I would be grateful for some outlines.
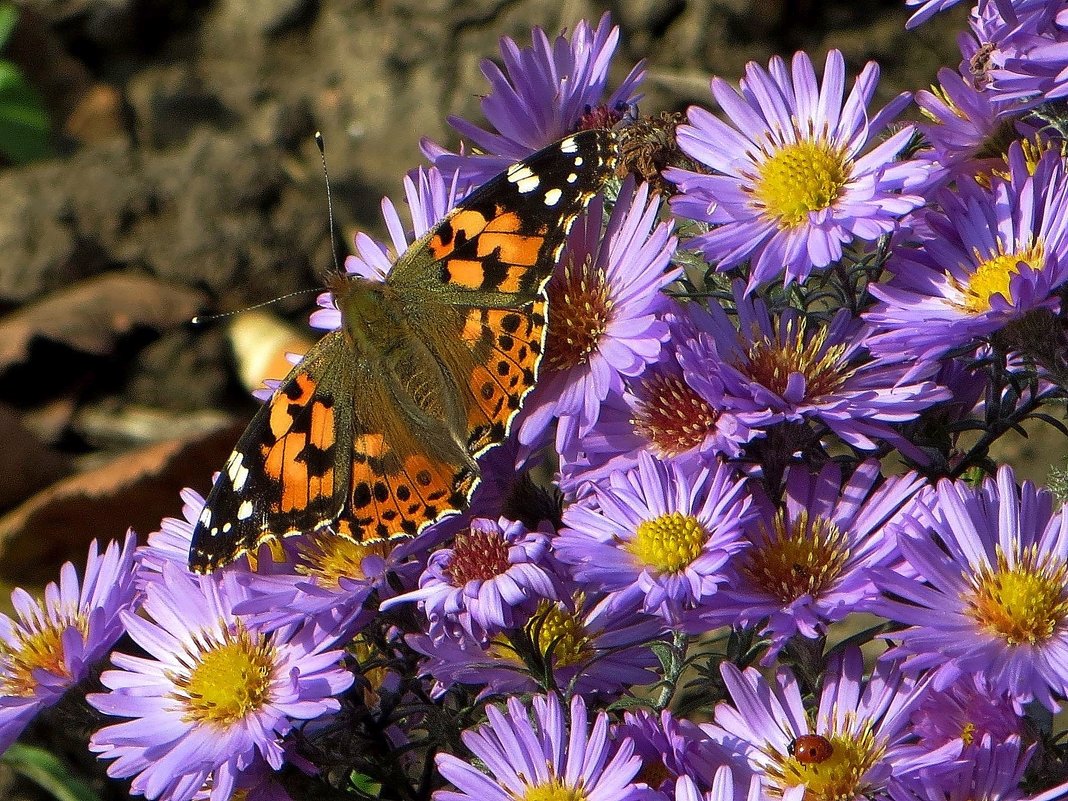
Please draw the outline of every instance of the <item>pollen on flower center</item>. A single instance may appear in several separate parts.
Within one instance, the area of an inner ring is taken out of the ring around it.
[[[505,573],[510,567],[508,556],[508,545],[501,532],[468,530],[456,535],[452,555],[444,572],[454,587],[462,587],[471,581],[487,581]]]
[[[788,604],[805,595],[817,598],[841,576],[850,553],[846,536],[833,522],[820,517],[809,517],[807,511],[802,510],[791,525],[786,522],[785,512],[776,513],[773,532],[763,531],[763,540],[746,552],[740,568],[748,578],[784,604]]]
[[[185,711],[185,719],[190,722],[227,726],[239,722],[249,714],[263,707],[270,699],[271,674],[274,661],[274,648],[270,642],[241,628],[235,633],[226,635],[224,642],[208,646],[193,656],[197,663],[187,676],[177,676],[174,683]]]
[[[976,250],[975,257],[978,264],[965,285],[953,281],[963,294],[962,306],[969,312],[978,313],[989,311],[991,307],[991,298],[998,293],[1009,302],[1014,302],[1009,289],[1012,276],[1019,274],[1019,265],[1022,261],[1035,271],[1041,269],[1044,259],[1044,248],[1040,241],[1014,252],[1005,253],[999,245],[999,252],[985,258]]]
[[[973,587],[965,601],[971,615],[984,629],[1001,638],[1009,645],[1035,645],[1049,640],[1059,625],[1068,620],[1068,565],[1040,558],[1036,546],[1031,546],[1011,567],[1002,551],[998,549],[996,569],[983,565],[971,579]]]
[[[0,694],[17,697],[32,697],[40,683],[34,676],[35,671],[43,670],[65,681],[73,681],[74,678],[63,659],[64,649],[62,639],[64,631],[71,626],[77,627],[84,639],[88,630],[88,622],[83,616],[74,615],[72,620],[48,621],[42,629],[32,632],[19,632],[19,644],[13,647],[0,639]]]
[[[660,456],[675,456],[701,444],[710,432],[715,430],[719,414],[685,382],[681,378],[660,372],[654,372],[642,379],[640,394],[644,399],[638,403],[631,422],[637,433],[647,439]]]
[[[586,263],[577,267],[569,261],[565,266],[562,274],[555,275],[548,284],[547,291],[551,313],[545,351],[546,365],[553,370],[562,371],[587,362],[598,346],[612,319],[613,300],[609,297],[607,279],[603,270],[595,270],[588,256]]]
[[[625,546],[641,565],[652,568],[659,573],[674,573],[688,565],[698,557],[708,539],[708,532],[697,518],[676,511],[650,520],[644,520],[638,525],[634,539]]]
[[[838,199],[850,176],[850,164],[841,150],[834,148],[827,142],[806,140],[780,147],[760,166],[753,193],[763,207],[766,214],[777,219],[784,227],[793,227],[804,223],[809,213],[826,209]]]
[[[750,348],[748,355],[748,364],[735,365],[753,379],[779,395],[784,395],[787,391],[789,379],[792,374],[801,374],[805,380],[805,398],[816,398],[835,392],[850,373],[842,367],[845,345],[825,347],[829,331],[823,326],[810,337],[806,337],[806,322],[802,319],[799,323],[790,322],[782,341],[773,341],[767,337],[757,339]]]
[[[366,579],[362,565],[365,558],[374,555],[387,558],[392,546],[387,542],[381,542],[368,544],[355,542],[344,537],[326,533],[302,537],[301,551],[302,561],[295,567],[297,572],[315,579],[317,585],[326,588],[340,588],[340,579],[351,579],[362,580]]]
[[[562,783],[560,779],[553,777],[548,782],[528,787],[519,798],[519,801],[585,801],[586,797],[584,790],[580,787],[569,786]]]
[[[559,668],[587,662],[592,656],[590,638],[580,618],[558,603],[542,600],[526,626],[526,631],[541,654],[547,658],[551,657],[552,663]],[[581,601],[576,605],[581,609]]]
[[[830,734],[826,735],[833,749],[829,757],[817,763],[803,762],[793,756],[773,751],[766,773],[772,784],[784,791],[790,788],[804,786],[804,801],[848,801],[861,796],[869,789],[864,781],[864,776],[882,757],[884,748],[877,742],[869,725],[861,734]]]

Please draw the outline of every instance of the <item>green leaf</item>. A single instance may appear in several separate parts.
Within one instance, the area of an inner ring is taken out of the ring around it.
[[[353,770],[349,777],[350,784],[356,791],[360,795],[371,798],[377,798],[381,795],[382,784],[370,776]]]
[[[0,60],[0,151],[15,163],[21,164],[46,155],[50,152],[48,136],[49,128],[49,119],[39,97],[14,64]]]
[[[653,709],[653,705],[649,699],[635,697],[625,696],[611,703],[606,710],[611,711],[625,711],[637,709]]]
[[[15,743],[0,757],[2,762],[15,772],[34,782],[58,801],[99,801],[99,797],[84,781],[72,775],[61,761],[48,751],[38,748]]]
[[[18,12],[15,6],[10,3],[0,3],[0,50],[4,47],[13,31],[18,19]]]
[[[662,669],[665,673],[671,673],[675,668],[677,659],[677,655],[670,645],[661,641],[652,641],[647,645],[657,657],[660,662]]]

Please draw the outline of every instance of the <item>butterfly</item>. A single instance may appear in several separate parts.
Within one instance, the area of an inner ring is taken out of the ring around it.
[[[383,281],[338,274],[328,282],[343,321],[340,328],[325,335],[292,370],[250,422],[213,485],[192,534],[188,566],[195,572],[210,572],[246,554],[253,560],[260,546],[289,536],[326,530],[365,544],[416,535],[433,523],[465,508],[480,478],[477,457],[504,441],[525,397],[535,384],[545,341],[548,309],[545,288],[573,221],[614,172],[617,146],[611,130],[580,131],[514,164],[469,195],[398,258]]]

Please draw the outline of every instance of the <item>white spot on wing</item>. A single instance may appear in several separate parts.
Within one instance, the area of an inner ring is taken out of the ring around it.
[[[582,157],[581,156],[577,156],[574,160],[573,164],[577,167],[581,166],[584,162]]]
[[[243,457],[241,453],[235,451],[231,456],[227,463],[227,473],[232,483],[235,490],[239,491],[243,489],[249,474],[248,468],[243,465]]]
[[[576,182],[578,177],[576,173],[572,172],[565,178],[568,183],[572,183]]]
[[[558,188],[553,188],[545,192],[544,201],[547,206],[554,206],[560,199],[562,195],[562,191]]]
[[[537,188],[540,182],[538,178],[529,167],[521,163],[517,163],[508,168],[507,175],[508,180],[516,185],[517,190],[522,194],[530,192]]]
[[[560,148],[562,152],[570,154],[578,151],[578,145],[574,137],[569,136],[560,143]]]
[[[212,515],[211,514],[211,510],[205,507],[202,512],[199,518],[199,522],[203,527],[207,527],[210,524]]]
[[[232,523],[230,522],[226,522],[223,526],[221,531],[225,534],[229,532],[232,528]]]
[[[245,520],[251,517],[253,510],[253,505],[251,501],[245,500],[239,507],[237,513],[237,520]]]

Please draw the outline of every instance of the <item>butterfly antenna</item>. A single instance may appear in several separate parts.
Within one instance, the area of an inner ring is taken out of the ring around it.
[[[315,292],[317,293],[324,290],[317,288],[308,288],[306,289],[298,290],[254,305],[231,311],[208,315],[198,315],[192,318],[190,322],[194,325],[200,325],[237,314],[256,309],[299,295]]]
[[[325,152],[325,145],[324,138],[320,131],[316,131],[314,137],[321,156],[322,165],[326,189],[328,208],[328,221],[331,239],[331,249],[336,274],[340,275],[342,271],[338,261],[337,250],[337,244],[335,240],[335,236],[334,217],[332,207],[332,196]]]

